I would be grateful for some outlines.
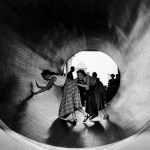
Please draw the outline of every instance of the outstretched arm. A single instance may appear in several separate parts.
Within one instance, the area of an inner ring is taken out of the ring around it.
[[[88,86],[89,85],[77,83],[77,85],[82,87],[87,88]]]
[[[89,90],[89,85],[85,84],[81,84],[77,83],[77,85],[83,87],[87,90]]]
[[[53,84],[56,79],[56,77],[52,77],[49,81],[47,85],[46,86],[41,88],[42,89],[36,92],[34,92],[32,91],[33,96],[34,95],[36,95],[50,89],[51,88]]]

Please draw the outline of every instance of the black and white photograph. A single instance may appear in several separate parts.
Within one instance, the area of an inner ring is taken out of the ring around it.
[[[86,150],[150,150],[150,0],[0,0],[0,150]]]

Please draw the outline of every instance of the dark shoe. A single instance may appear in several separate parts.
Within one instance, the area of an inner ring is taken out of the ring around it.
[[[69,120],[66,121],[73,124],[75,124],[77,123],[77,119],[73,119],[73,118]]]
[[[87,114],[84,118],[83,122],[86,122],[90,116],[90,115]]]
[[[105,115],[103,119],[106,120],[104,119],[109,119],[109,115],[107,115],[109,114]]]

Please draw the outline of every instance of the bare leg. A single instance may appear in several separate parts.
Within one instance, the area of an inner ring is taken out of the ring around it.
[[[104,118],[102,119],[108,119],[109,117],[109,116],[106,112],[104,108],[103,110],[100,110],[103,112]]]
[[[89,114],[87,113],[81,108],[77,110],[79,111],[85,116],[87,116]]]

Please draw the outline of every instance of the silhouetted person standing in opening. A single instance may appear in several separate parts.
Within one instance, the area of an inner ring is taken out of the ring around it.
[[[74,79],[73,74],[73,73],[75,69],[74,65],[73,67],[72,65],[71,68],[69,72],[67,73],[67,77],[68,79],[72,79],[73,80]]]
[[[117,79],[116,81],[115,76],[114,74],[109,75],[111,76],[111,78],[108,82],[108,87],[106,93],[106,99],[107,103],[112,99],[117,92],[119,85],[119,79]]]
[[[108,83],[108,87],[113,88],[116,86],[115,75],[113,74],[109,75],[111,76],[111,78]]]
[[[115,80],[116,88],[118,90],[120,83],[120,72],[118,68],[118,74],[117,72]]]

